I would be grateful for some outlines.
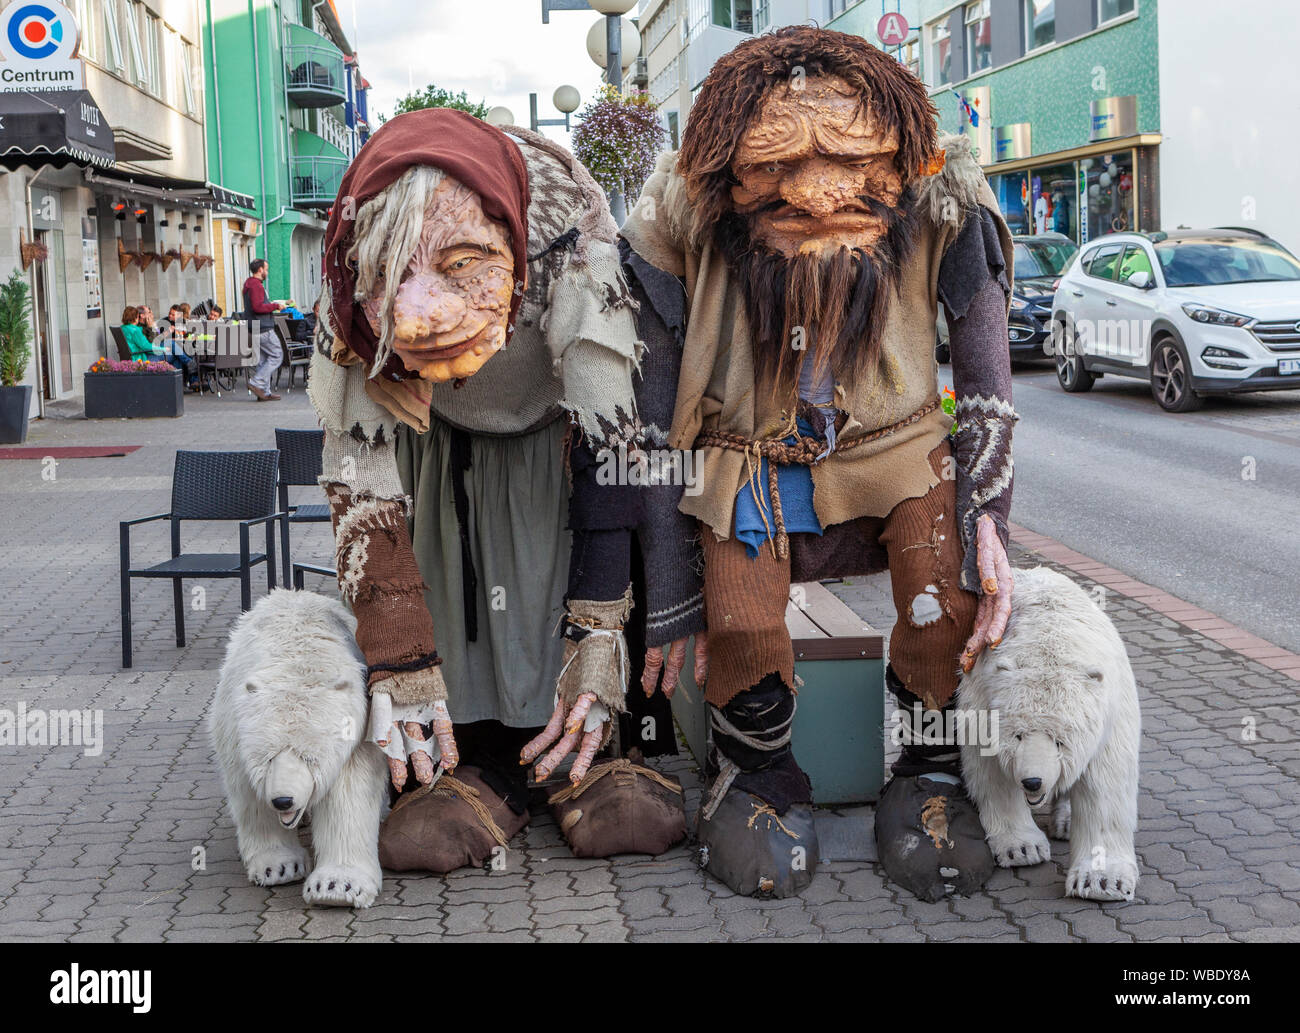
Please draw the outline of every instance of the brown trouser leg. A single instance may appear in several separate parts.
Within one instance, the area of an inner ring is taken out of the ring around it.
[[[955,480],[944,479],[944,461],[951,453],[947,439],[929,454],[930,466],[941,479],[925,496],[902,501],[885,518],[867,518],[853,522],[863,535],[878,539],[886,552],[898,619],[890,638],[890,664],[905,686],[930,708],[940,708],[950,701],[957,687],[960,655],[973,630],[978,600],[957,585],[963,556],[957,524]],[[708,527],[701,527],[705,565],[704,592],[708,623],[710,670],[705,699],[720,707],[770,673],[777,672],[788,686],[793,684],[793,651],[784,616],[789,594],[791,562],[775,558],[766,545],[753,560],[735,537],[719,542]],[[798,548],[802,535],[793,535],[791,548]],[[862,572],[844,569],[845,576]]]
[[[778,673],[787,686],[793,685],[793,650],[784,617],[789,594],[791,561],[777,559],[765,543],[756,558],[749,558],[744,545],[734,537],[719,542],[709,527],[701,526],[705,566],[704,583],[708,631],[709,671],[705,698],[719,708],[772,672]]]
[[[941,479],[925,496],[901,501],[884,520],[880,541],[887,551],[893,598],[898,617],[890,638],[889,661],[906,688],[923,701],[927,708],[939,709],[951,700],[958,684],[960,655],[973,630],[978,603],[978,597],[959,588],[958,580],[964,553],[957,524],[955,479]],[[946,439],[929,457],[933,471],[943,478],[945,459],[952,453]]]

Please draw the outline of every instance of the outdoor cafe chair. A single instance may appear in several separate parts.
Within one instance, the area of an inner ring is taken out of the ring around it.
[[[170,512],[120,523],[120,556],[122,651],[123,668],[131,668],[131,580],[137,578],[166,578],[172,580],[176,639],[177,647],[185,646],[183,580],[189,578],[239,578],[241,582],[241,611],[251,609],[251,576],[253,566],[265,562],[268,590],[276,587],[274,523],[282,514],[276,510],[276,476],[279,457],[277,450],[237,452],[202,452],[178,450],[176,454]],[[182,553],[181,523],[193,521],[239,521],[239,553]],[[133,568],[130,551],[130,529],[134,526],[159,520],[171,521],[171,559],[146,567]],[[266,552],[251,552],[250,532],[259,523],[265,526]]]
[[[329,506],[325,504],[289,505],[289,486],[311,486],[319,489],[319,479],[322,473],[323,430],[296,430],[277,428],[275,433],[279,459],[278,497],[281,520],[281,546],[283,578],[286,588],[291,582],[290,523],[325,522],[330,520]]]

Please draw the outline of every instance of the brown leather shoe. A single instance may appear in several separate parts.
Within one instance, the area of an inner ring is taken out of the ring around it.
[[[255,386],[250,384],[247,388],[259,402],[264,401],[280,400],[280,395],[263,391]]]

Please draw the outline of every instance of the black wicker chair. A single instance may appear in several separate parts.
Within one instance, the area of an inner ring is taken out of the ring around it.
[[[290,523],[326,522],[330,520],[329,508],[327,504],[289,505],[289,486],[310,486],[319,488],[319,478],[322,473],[323,430],[295,430],[276,428],[275,433],[279,459],[278,500],[281,517],[281,546],[283,579],[287,588],[291,582]]]
[[[241,610],[251,608],[251,567],[265,561],[268,589],[276,587],[274,523],[281,515],[275,508],[278,457],[276,450],[241,452],[176,451],[171,512],[120,523],[120,557],[123,668],[132,667],[130,581],[134,578],[171,578],[173,586],[177,647],[185,646],[183,580],[187,578],[241,578]],[[239,553],[181,553],[181,521],[239,521]],[[148,567],[132,568],[130,553],[130,527],[157,520],[170,520],[172,559]],[[250,529],[259,523],[265,525],[266,552],[250,552]]]

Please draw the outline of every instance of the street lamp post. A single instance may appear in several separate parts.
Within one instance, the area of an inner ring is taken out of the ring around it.
[[[530,127],[536,133],[541,126],[564,126],[567,132],[570,128],[570,115],[580,105],[580,95],[576,88],[569,85],[562,85],[554,92],[552,100],[554,107],[565,115],[562,119],[539,119],[538,113],[537,93],[530,93]]]
[[[542,0],[542,19],[544,24],[549,24],[549,16],[552,11],[592,9],[605,17],[605,39],[604,54],[598,56],[600,48],[592,37],[597,26],[588,37],[588,52],[597,65],[605,68],[605,80],[620,93],[622,88],[624,16],[636,6],[636,0]],[[609,200],[611,211],[616,223],[621,225],[625,218],[625,206],[621,190],[610,191]]]

